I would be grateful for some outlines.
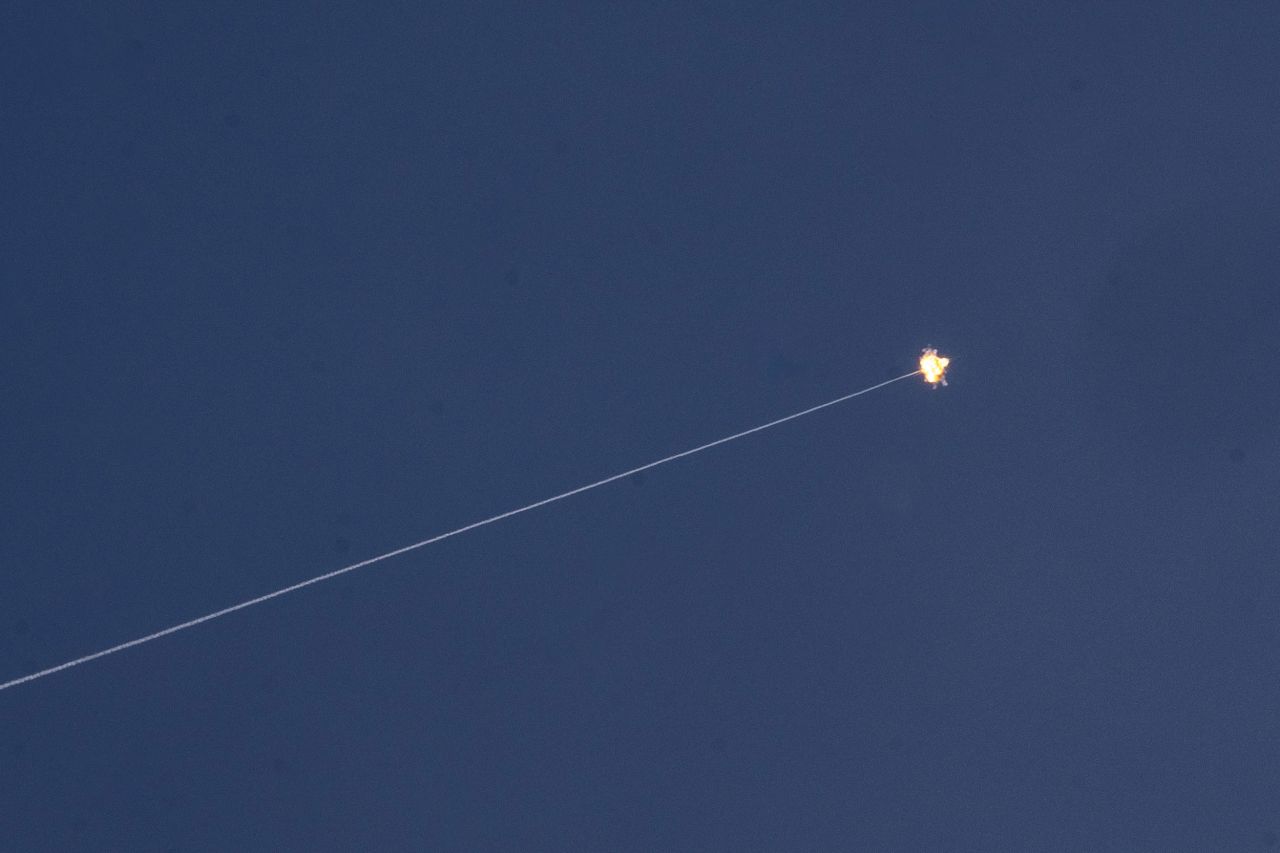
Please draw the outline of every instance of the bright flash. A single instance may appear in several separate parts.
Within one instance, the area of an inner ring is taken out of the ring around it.
[[[940,384],[946,386],[945,374],[951,359],[939,355],[935,348],[925,348],[919,360],[920,371],[926,382],[935,387]]]

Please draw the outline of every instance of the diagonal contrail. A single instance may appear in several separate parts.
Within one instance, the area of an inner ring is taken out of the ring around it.
[[[387,552],[311,578],[129,641],[0,684],[0,692],[173,634],[376,563],[401,555],[466,532],[593,489],[646,470],[779,425],[870,392],[921,373],[917,370],[757,426],[657,460],[541,500]]]

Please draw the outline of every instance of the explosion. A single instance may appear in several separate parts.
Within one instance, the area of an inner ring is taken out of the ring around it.
[[[939,384],[946,386],[945,374],[950,362],[950,358],[939,355],[935,348],[925,348],[919,360],[920,372],[926,381],[936,388]]]

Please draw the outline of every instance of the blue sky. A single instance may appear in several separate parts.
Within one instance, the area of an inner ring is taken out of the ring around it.
[[[925,344],[955,358],[948,389],[905,381],[766,432],[0,695],[0,847],[16,850],[1265,850],[1278,846],[1277,416],[1271,349],[1280,316],[1277,10],[1270,5],[754,4],[312,5],[11,4],[0,18],[3,383],[0,681],[44,668],[839,396],[910,370]]]

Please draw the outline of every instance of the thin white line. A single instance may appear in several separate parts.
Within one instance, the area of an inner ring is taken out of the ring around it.
[[[355,563],[126,642],[0,684],[1,691],[141,645],[353,571],[409,552],[460,534],[575,495],[652,468],[770,428],[865,394],[893,383],[920,374],[918,370],[760,425],[660,459],[550,497]]]

